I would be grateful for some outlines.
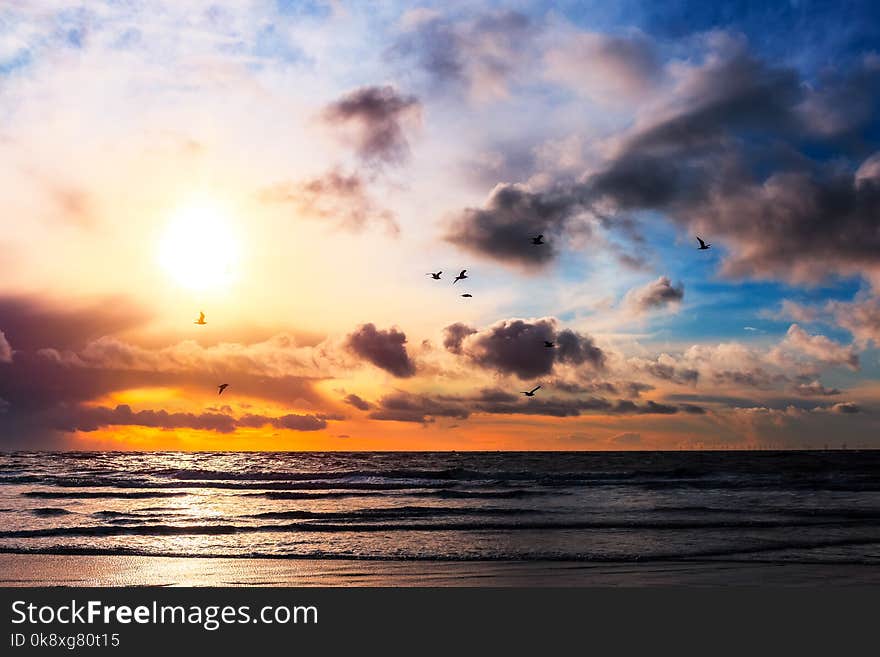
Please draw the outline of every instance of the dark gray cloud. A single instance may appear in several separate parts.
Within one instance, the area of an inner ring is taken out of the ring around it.
[[[431,90],[464,91],[480,101],[506,96],[508,86],[515,78],[517,72],[527,61],[531,41],[541,28],[524,15],[513,11],[497,11],[467,20],[455,20],[435,14],[418,16],[411,14],[404,22],[404,31],[387,53],[388,57],[406,66],[408,73],[414,69],[426,75]]]
[[[402,332],[395,328],[378,331],[374,324],[369,323],[361,326],[354,332],[348,336],[347,344],[350,350],[365,360],[397,377],[405,378],[413,376],[416,372],[415,364],[409,357],[406,347],[406,335]]]
[[[294,210],[297,217],[314,218],[330,222],[344,229],[359,231],[369,224],[383,225],[395,234],[400,231],[394,213],[389,210],[377,207],[369,193],[367,183],[360,174],[348,174],[334,170],[317,177],[302,181],[278,183],[261,191],[259,196],[264,202],[289,204]]]
[[[276,417],[248,414],[236,421],[236,426],[257,428],[267,426],[298,431],[314,431],[323,429],[327,427],[327,419],[342,419],[338,416],[331,417],[318,414],[287,414],[283,416]]]
[[[403,126],[405,122],[418,120],[422,106],[416,96],[404,95],[391,86],[369,86],[359,88],[345,95],[325,108],[322,115],[325,122],[343,129],[352,141],[358,155],[367,162],[395,163],[403,160],[409,155],[409,146]]]
[[[520,185],[503,183],[496,186],[482,208],[467,208],[450,220],[444,239],[471,253],[484,256],[506,264],[512,264],[531,269],[539,268],[551,262],[558,254],[557,244],[566,232],[572,219],[584,209],[573,188],[561,187],[556,190],[533,192]],[[531,243],[530,236],[545,234],[547,243],[539,247]]]
[[[864,161],[865,145],[839,139],[842,124],[851,135],[866,122],[865,106],[875,107],[880,91],[880,68],[863,66],[857,74],[860,84],[837,85],[828,79],[811,88],[794,69],[769,64],[752,55],[744,43],[715,35],[703,63],[678,68],[675,85],[651,117],[644,117],[633,129],[617,138],[617,147],[604,166],[575,183],[549,184],[546,189],[530,189],[506,183],[495,188],[482,208],[467,208],[451,218],[447,239],[467,250],[505,263],[528,267],[544,266],[558,254],[553,248],[535,253],[516,240],[522,235],[542,231],[554,236],[582,223],[585,215],[604,218],[604,227],[615,227],[619,218],[640,210],[660,211],[689,232],[698,232],[728,248],[722,272],[735,277],[775,277],[794,282],[813,282],[838,274],[866,274],[880,280],[880,234],[876,229],[880,204],[880,168],[875,157]],[[821,99],[823,106],[837,109],[829,127],[820,125],[826,113],[809,108]],[[837,157],[810,159],[816,143]]]
[[[477,330],[462,323],[455,323],[444,328],[444,337],[443,344],[444,348],[453,353],[460,354],[462,342],[467,336],[477,333]]]
[[[612,401],[598,396],[583,398],[537,397],[527,399],[507,391],[496,389],[484,389],[475,394],[438,396],[399,392],[383,397],[379,400],[377,409],[370,414],[371,419],[406,422],[429,423],[440,417],[466,419],[473,414],[504,415],[528,415],[558,417],[575,417],[585,414],[640,415],[671,415],[681,411],[689,413],[704,413],[703,408],[688,403],[680,407],[663,404],[652,401],[640,404],[627,400]]]
[[[847,414],[853,414],[860,413],[862,409],[856,404],[852,402],[842,402],[834,404],[831,408],[831,410],[836,413]]]
[[[576,381],[554,380],[549,384],[553,389],[572,394],[578,394],[583,393],[605,395],[621,395],[632,398],[639,398],[641,393],[656,389],[654,385],[633,381],[594,381],[582,382]]]
[[[642,287],[632,290],[627,294],[625,303],[634,312],[639,314],[654,310],[665,308],[671,304],[679,304],[684,296],[684,284],[674,285],[668,277],[662,276]]]
[[[481,367],[505,374],[513,374],[522,379],[531,379],[551,372],[555,363],[578,365],[587,365],[595,369],[603,369],[605,362],[605,354],[594,342],[592,338],[567,329],[559,330],[555,320],[550,317],[529,322],[518,319],[503,320],[482,331],[473,331],[460,324],[447,327],[447,337],[452,339],[443,341],[449,351],[462,355]],[[544,341],[554,342],[557,346],[552,349],[544,347]]]
[[[156,428],[167,430],[180,429],[190,429],[212,431],[220,433],[232,433],[239,427],[256,427],[271,426],[276,428],[300,431],[312,431],[326,428],[327,422],[325,418],[310,414],[304,415],[290,414],[278,417],[273,417],[258,415],[246,415],[238,419],[225,413],[208,412],[199,414],[148,409],[134,412],[129,405],[118,405],[114,408],[88,406],[58,407],[49,414],[48,419],[53,429],[66,432],[91,432],[110,426],[136,426]]]
[[[184,428],[229,433],[235,431],[236,419],[228,415],[217,413],[169,413],[164,410],[145,410],[134,412],[129,405],[118,405],[114,408],[102,407],[86,407],[80,406],[68,409],[62,408],[53,412],[53,428],[61,431],[70,432],[78,431],[91,432],[107,426],[132,425],[165,429],[180,429]]]
[[[464,419],[468,418],[471,411],[462,401],[450,399],[442,400],[437,400],[427,395],[420,395],[399,391],[383,397],[379,400],[377,409],[370,413],[369,417],[377,420],[423,423],[433,422],[435,417],[444,417]]]
[[[359,396],[355,394],[348,394],[343,400],[343,402],[352,406],[359,410],[364,411],[370,410],[373,406],[371,403],[363,399]]]

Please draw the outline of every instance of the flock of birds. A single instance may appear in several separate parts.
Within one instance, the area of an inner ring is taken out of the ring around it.
[[[540,234],[530,238],[532,244],[536,246],[544,245],[543,236],[544,235]],[[468,279],[467,269],[464,269],[452,280],[455,285],[458,281]],[[708,250],[712,245],[705,242],[701,237],[697,236],[696,238],[699,244],[698,250]],[[527,397],[534,397],[536,392],[543,386],[539,385],[528,391],[521,391],[521,394]],[[199,325],[207,325],[206,317],[204,312],[200,312],[198,319],[192,323]],[[429,272],[425,274],[435,280],[442,280],[442,270],[435,272]],[[218,397],[229,387],[229,383],[224,383],[217,386],[218,390]],[[544,339],[544,348],[551,349],[556,347],[555,343]],[[464,293],[459,296],[472,299],[473,295],[469,293]]]

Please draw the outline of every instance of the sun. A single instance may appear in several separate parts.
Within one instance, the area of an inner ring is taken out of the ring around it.
[[[218,204],[210,202],[198,202],[182,206],[171,213],[166,230],[160,242],[159,263],[180,285],[193,290],[206,290],[219,288],[229,284],[233,279],[238,259],[238,243],[227,210]]]

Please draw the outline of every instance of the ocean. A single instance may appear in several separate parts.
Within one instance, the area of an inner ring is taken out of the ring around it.
[[[559,560],[612,562],[721,560],[781,563],[880,564],[880,451],[833,451],[460,453],[191,453],[169,452],[17,453],[0,455],[0,553],[408,560]]]

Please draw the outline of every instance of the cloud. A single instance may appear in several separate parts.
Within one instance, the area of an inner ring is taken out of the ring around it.
[[[127,425],[156,428],[168,430],[179,429],[189,429],[211,431],[222,433],[231,433],[240,427],[253,427],[272,426],[276,428],[300,431],[313,431],[326,428],[327,424],[326,419],[313,415],[302,415],[290,414],[279,417],[271,417],[256,415],[246,415],[239,419],[223,413],[203,413],[199,414],[178,412],[170,413],[164,410],[149,410],[133,411],[131,406],[122,404],[114,408],[82,406],[59,408],[51,413],[51,424],[54,429],[67,432],[81,431],[90,432],[109,426],[122,426]]]
[[[398,391],[379,400],[376,409],[368,417],[377,420],[423,423],[431,423],[438,417],[449,417],[466,420],[473,414],[498,415],[527,415],[557,417],[576,417],[587,414],[630,415],[672,415],[679,412],[679,407],[649,401],[643,404],[637,404],[628,400],[611,401],[601,397],[581,398],[539,397],[526,399],[503,390],[493,389],[484,389],[475,394],[435,396]],[[690,414],[701,411],[687,410]],[[688,404],[693,409],[700,408]]]
[[[642,438],[639,433],[631,432],[625,432],[614,436],[611,440],[612,443],[625,446],[629,446],[641,444]]]
[[[658,211],[689,232],[698,232],[727,247],[722,273],[731,277],[778,278],[794,283],[815,282],[837,275],[865,275],[880,282],[880,234],[876,230],[876,209],[880,203],[880,169],[876,154],[854,165],[839,143],[803,119],[803,104],[819,93],[834,94],[833,85],[813,90],[794,69],[770,64],[753,55],[744,41],[717,32],[703,38],[702,57],[665,65],[671,80],[663,92],[638,115],[631,128],[610,137],[602,146],[606,160],[572,183],[565,177],[544,182],[540,190],[506,182],[497,185],[482,208],[467,208],[453,215],[446,239],[464,249],[513,266],[536,268],[547,264],[560,254],[557,247],[534,251],[523,237],[540,231],[554,236],[584,225],[613,229],[637,211]],[[869,83],[849,90],[872,103],[880,78],[880,70],[862,71]],[[812,160],[805,145],[818,141],[839,157]]]
[[[220,343],[206,348],[191,340],[163,347],[143,347],[109,335],[100,335],[104,331],[127,331],[133,322],[142,322],[142,313],[123,300],[81,305],[71,301],[64,309],[47,300],[18,297],[0,299],[0,322],[16,348],[13,360],[0,366],[0,396],[10,404],[0,418],[0,434],[7,443],[25,445],[54,443],[57,427],[77,425],[88,426],[109,422],[108,418],[148,426],[204,427],[214,421],[218,431],[229,426],[223,418],[182,415],[126,415],[126,409],[96,411],[88,404],[116,392],[139,388],[177,388],[211,394],[219,380],[233,381],[238,395],[321,409],[327,402],[315,388],[317,381],[352,367],[355,361],[337,343],[326,341],[313,347],[299,347],[292,336],[280,334],[258,343]]]
[[[443,345],[445,349],[455,354],[460,354],[463,340],[468,336],[477,333],[476,329],[461,323],[455,323],[444,328],[444,336]]]
[[[413,61],[418,70],[426,74],[432,87],[443,89],[464,90],[475,100],[486,101],[507,97],[509,85],[517,80],[517,73],[529,60],[532,41],[540,29],[525,15],[512,11],[499,11],[464,20],[451,20],[437,13],[413,10],[406,14],[401,22],[402,33],[388,53],[391,58],[408,65]]]
[[[377,420],[422,423],[433,422],[435,417],[449,417],[461,419],[469,418],[470,411],[464,404],[457,400],[438,401],[427,395],[420,395],[399,391],[390,395],[386,395],[379,400],[377,410],[370,413],[369,418]]]
[[[361,326],[354,332],[348,336],[347,343],[350,350],[365,360],[397,377],[405,378],[414,376],[416,372],[415,364],[410,358],[406,349],[406,335],[397,329],[377,330],[374,324],[369,323]]]
[[[654,358],[647,358],[635,357],[628,360],[627,365],[637,372],[643,372],[660,380],[673,382],[679,384],[696,384],[700,376],[699,371],[688,363],[681,362],[670,354],[662,353]]]
[[[859,358],[852,346],[844,346],[822,335],[810,335],[796,324],[792,324],[789,329],[783,342],[783,346],[790,347],[822,362],[833,365],[843,365],[853,370],[859,370]]]
[[[467,208],[450,219],[445,237],[447,241],[469,252],[507,264],[511,264],[530,269],[537,269],[550,263],[559,254],[555,239],[565,232],[574,217],[583,210],[580,200],[569,189],[561,187],[557,190],[534,192],[519,184],[498,184],[491,192],[483,208]],[[529,238],[539,234],[547,235],[549,239],[544,245],[534,246]]]
[[[844,414],[853,414],[861,412],[861,408],[856,404],[852,402],[841,402],[834,404],[831,408],[832,412]]]
[[[13,351],[11,346],[2,330],[0,330],[0,363],[8,363],[12,362]]]
[[[641,99],[654,90],[664,75],[663,67],[654,42],[640,31],[625,35],[613,35],[594,33],[578,33],[549,49],[545,55],[546,74],[548,78],[564,83],[598,103],[616,105]]]
[[[873,345],[880,346],[880,296],[868,297],[870,298],[858,299],[850,303],[844,302],[832,301],[827,304],[826,308],[836,323],[851,333],[856,343],[863,346]]]
[[[364,411],[370,410],[373,406],[372,404],[355,394],[348,394],[343,400],[343,402],[352,406],[359,410]]]
[[[840,394],[841,391],[835,388],[826,388],[819,380],[814,380],[808,383],[801,383],[793,387],[793,389],[796,394],[806,397],[811,397],[832,396]]]
[[[676,287],[667,276],[662,276],[640,288],[631,290],[625,297],[624,305],[637,314],[642,314],[650,311],[679,305],[684,297],[684,286],[680,282]]]
[[[68,432],[80,431],[87,432],[95,431],[103,427],[117,425],[132,425],[165,429],[175,429],[184,428],[213,431],[221,433],[232,433],[236,425],[235,419],[225,414],[213,413],[194,414],[190,413],[169,413],[164,410],[146,410],[135,412],[127,405],[119,405],[114,408],[100,407],[77,407],[70,409],[62,409],[53,413],[53,428]]]
[[[344,229],[358,231],[373,223],[383,225],[393,234],[398,234],[399,228],[394,213],[389,210],[378,208],[368,193],[366,182],[359,174],[348,175],[334,170],[317,177],[298,182],[280,183],[260,191],[260,197],[264,202],[290,204],[298,217],[312,218],[331,222]]]
[[[399,163],[408,157],[409,147],[403,124],[420,122],[421,104],[416,97],[401,94],[393,87],[360,87],[325,107],[322,116],[325,122],[343,130],[347,138],[351,140],[359,157],[368,162],[389,163]]]
[[[544,318],[531,321],[516,319],[503,320],[481,331],[465,331],[461,324],[446,328],[448,338],[451,330],[455,339],[443,341],[450,351],[461,355],[480,367],[504,374],[513,374],[522,379],[531,379],[551,372],[555,363],[575,365],[586,365],[594,369],[603,369],[605,362],[605,354],[594,342],[592,338],[567,329],[559,330],[555,318]],[[545,341],[555,342],[556,347],[551,349],[544,346]]]
[[[308,414],[289,414],[278,417],[271,417],[250,414],[244,416],[237,421],[236,425],[240,427],[250,427],[257,428],[265,426],[269,426],[280,429],[285,429],[299,431],[315,431],[323,429],[327,427],[327,419],[342,419],[337,416],[331,418],[324,416]]]

